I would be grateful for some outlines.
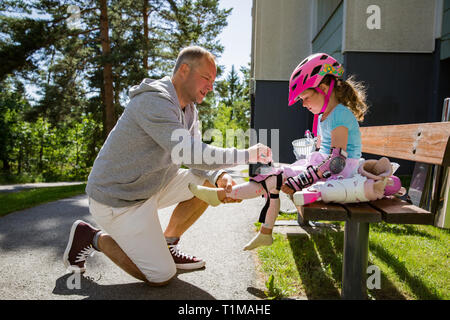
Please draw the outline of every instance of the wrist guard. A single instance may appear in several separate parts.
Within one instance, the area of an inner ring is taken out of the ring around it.
[[[323,178],[327,179],[334,174],[338,174],[343,171],[345,167],[346,161],[348,155],[346,151],[340,148],[331,148],[330,154],[328,158],[324,160],[321,164],[318,165],[317,169],[321,171]]]

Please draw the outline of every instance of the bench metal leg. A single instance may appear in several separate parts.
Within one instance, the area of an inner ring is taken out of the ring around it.
[[[342,284],[342,298],[356,300],[367,299],[367,290],[366,286],[367,276],[368,254],[369,230],[369,223],[348,221],[345,223],[344,240],[344,254],[343,261]]]
[[[311,221],[304,219],[303,218],[300,213],[297,212],[297,221],[300,227],[301,226],[310,226],[309,222]]]

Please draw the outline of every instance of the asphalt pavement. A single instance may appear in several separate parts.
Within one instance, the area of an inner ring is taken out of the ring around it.
[[[264,198],[258,198],[245,201],[239,204],[226,204],[215,207],[209,207],[199,220],[183,235],[179,246],[184,252],[201,257],[206,260],[206,268],[195,271],[180,271],[168,285],[163,287],[150,287],[128,275],[101,253],[96,253],[93,257],[88,259],[86,272],[82,277],[77,279],[66,273],[62,260],[63,253],[68,239],[71,226],[75,220],[80,219],[96,225],[95,221],[89,213],[87,195],[80,195],[9,214],[0,219],[0,293],[0,299],[66,299],[70,300],[89,299],[129,299],[210,300],[214,299],[247,300],[257,300],[263,298],[264,286],[257,271],[255,252],[242,251],[243,246],[255,235],[254,224],[264,203]],[[175,206],[159,210],[161,224],[164,229]],[[234,168],[231,172],[239,180],[242,168]]]

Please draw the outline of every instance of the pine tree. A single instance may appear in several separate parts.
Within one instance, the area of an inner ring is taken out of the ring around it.
[[[233,64],[233,66],[225,79],[217,81],[216,89],[220,96],[218,104],[230,109],[226,113],[228,114],[230,123],[233,122],[237,127],[241,128],[245,131],[249,127],[250,115],[249,88],[248,90],[249,78],[249,71],[248,67],[243,66],[239,69],[245,78],[241,80]],[[226,109],[219,109],[219,112]],[[222,120],[223,116],[221,116]]]
[[[128,89],[146,77],[157,78],[171,74],[178,53],[184,46],[199,44],[219,56],[223,49],[217,39],[231,10],[219,9],[219,0],[64,0],[5,0],[0,3],[0,86],[10,77],[38,87],[39,99],[33,105],[21,110],[23,117],[18,120],[22,126],[20,147],[9,149],[10,158],[3,161],[4,167],[16,161],[18,170],[45,172],[45,177],[57,177],[71,160],[64,161],[64,156],[74,160],[77,175],[85,169],[77,167],[92,165],[99,148],[119,117],[127,101]],[[218,101],[211,93],[199,109],[202,114],[209,114],[209,126],[214,122],[214,111]],[[74,139],[75,152],[70,149],[71,143],[66,139]]]

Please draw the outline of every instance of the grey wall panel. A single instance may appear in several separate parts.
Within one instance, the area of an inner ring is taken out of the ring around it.
[[[295,161],[295,157],[293,153],[291,142],[296,139],[302,138],[306,129],[311,129],[312,125],[312,116],[310,112],[297,103],[293,106],[288,106],[288,81],[256,81],[256,96],[252,113],[252,122],[253,128],[257,130],[262,129],[279,129],[279,161],[285,163],[291,163]],[[268,141],[270,147],[274,141],[270,141],[270,133]]]
[[[258,80],[281,81],[289,80],[292,71],[304,57],[311,54],[311,18],[312,9],[311,0],[284,0],[280,1],[266,0],[255,0],[253,3],[253,27],[252,50],[252,77]]]
[[[313,33],[314,38],[324,26],[335,10],[338,6],[342,4],[343,0],[314,0],[313,3],[314,12],[316,17],[314,22]]]
[[[370,108],[361,126],[387,125],[430,122],[439,121],[442,105],[435,97],[439,86],[439,71],[435,69],[441,67],[434,62],[439,58],[439,53],[432,54],[404,53],[367,53],[351,52],[344,55],[347,77],[351,74],[355,75],[357,79],[366,83],[368,100]],[[397,174],[411,174],[413,169],[413,162],[399,160],[397,161],[401,166]],[[363,154],[364,158],[378,158],[380,157]]]
[[[351,51],[382,52],[433,52],[434,50],[436,8],[437,0],[344,0],[344,39],[343,48],[344,52]],[[368,6],[377,6],[380,10],[380,29],[368,29],[367,22],[373,16],[372,12],[367,13]]]
[[[351,74],[355,75],[357,79],[365,82],[367,86],[368,100],[371,106],[370,111],[363,122],[368,125],[381,125],[414,123],[439,121],[438,107],[432,104],[432,96],[437,84],[434,80],[434,73],[433,66],[434,54],[366,53],[349,52],[345,54],[346,77]]]
[[[343,7],[342,2],[334,12],[332,16],[328,17],[329,19],[320,31],[314,38],[312,42],[312,48],[314,53],[322,52],[327,53],[331,55],[341,63],[343,63],[342,47],[343,25]]]
[[[450,0],[445,0],[444,5],[444,9],[442,23],[442,30],[441,32],[442,36],[441,41],[442,39],[441,48],[441,55],[440,57],[442,60],[450,58]]]

